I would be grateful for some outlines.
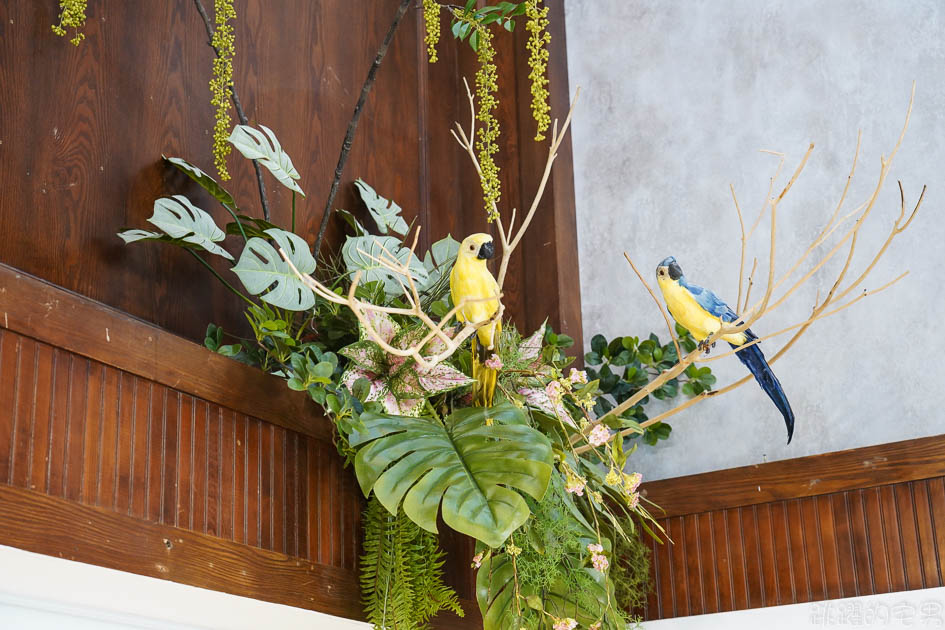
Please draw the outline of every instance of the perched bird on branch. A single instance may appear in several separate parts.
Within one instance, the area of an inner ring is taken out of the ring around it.
[[[501,329],[501,323],[496,316],[499,309],[499,286],[487,266],[487,261],[495,254],[493,236],[483,233],[476,233],[465,238],[461,243],[450,278],[451,295],[454,305],[458,305],[464,300],[468,301],[457,313],[457,319],[461,322],[478,324],[495,319],[479,328],[473,338],[472,377],[478,381],[474,397],[477,405],[491,406],[496,383],[497,372],[484,364],[495,348]]]
[[[663,260],[657,268],[657,281],[669,311],[673,318],[699,341],[701,349],[708,350],[703,341],[720,329],[723,323],[737,323],[738,315],[711,291],[688,282],[675,258],[671,256]],[[742,349],[737,349],[758,338],[751,330],[747,329],[742,332],[720,336],[736,351],[736,355],[751,372],[761,387],[774,403],[783,416],[787,431],[789,444],[792,438],[794,429],[794,414],[781,385],[768,364],[758,343]]]

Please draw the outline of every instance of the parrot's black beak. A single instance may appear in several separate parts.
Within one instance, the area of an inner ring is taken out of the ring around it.
[[[490,241],[483,244],[480,248],[477,257],[478,259],[487,260],[491,259],[494,255],[494,242]]]
[[[677,280],[682,277],[683,273],[680,266],[676,262],[672,262],[668,267],[669,275],[672,280]]]

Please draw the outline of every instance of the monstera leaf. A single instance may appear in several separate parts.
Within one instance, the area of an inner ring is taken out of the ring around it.
[[[275,306],[295,311],[304,311],[315,305],[314,293],[298,278],[275,248],[262,238],[253,237],[246,244],[239,261],[233,269],[249,292],[255,295],[264,293],[261,299]],[[296,235],[273,227],[265,231],[287,255],[297,269],[304,274],[312,273],[315,269],[316,263],[309,250],[305,241]]]
[[[199,185],[218,201],[223,205],[231,210],[235,210],[236,206],[236,202],[230,193],[220,186],[213,178],[191,163],[181,158],[162,156],[164,160],[185,174]]]
[[[236,125],[228,140],[231,144],[241,152],[246,158],[256,160],[270,171],[278,181],[288,188],[304,196],[304,193],[296,181],[301,177],[294,167],[290,158],[282,149],[274,133],[267,127],[260,125],[262,132],[248,125]]]
[[[155,201],[153,216],[147,220],[160,229],[171,239],[179,239],[185,243],[193,245],[206,251],[233,260],[232,256],[216,243],[223,240],[226,235],[216,224],[210,215],[194,205],[184,196],[178,195],[169,198],[160,198]],[[118,235],[127,243],[143,240],[169,240],[160,233],[137,229],[122,231]]]
[[[607,581],[605,576],[594,569],[586,567],[577,570],[585,573],[588,579],[584,580],[585,588],[578,592],[573,592],[561,581],[554,582],[545,592],[538,593],[529,588],[522,588],[520,592],[529,607],[544,611],[553,616],[561,618],[569,617],[578,621],[579,627],[586,628],[597,621],[606,620],[610,622],[609,627],[624,627],[610,606],[614,605],[613,585]],[[525,625],[518,616],[515,600],[515,580],[513,564],[508,554],[497,552],[486,552],[476,576],[477,598],[482,616],[484,630],[517,630]]]
[[[404,264],[410,255],[410,250],[401,246],[401,240],[391,236],[364,235],[359,237],[348,237],[342,248],[342,257],[349,273],[353,274],[359,271],[362,273],[361,283],[380,281],[384,283],[385,290],[390,296],[401,292],[401,285],[392,272],[378,263],[375,259],[386,257],[385,251]],[[419,286],[424,286],[428,278],[428,273],[422,262],[415,257],[411,257],[410,268],[411,275]],[[401,282],[407,283],[402,277]]]
[[[396,513],[402,501],[404,513],[422,528],[435,533],[438,510],[441,504],[444,522],[454,530],[473,536],[492,548],[501,545],[511,533],[528,519],[530,512],[525,500],[513,488],[523,491],[540,501],[547,488],[553,464],[551,445],[545,436],[527,425],[524,413],[510,403],[491,408],[466,408],[455,412],[442,423],[430,419],[381,415],[366,413],[359,416],[365,428],[349,435],[350,446],[360,448],[355,459],[355,470],[363,492],[367,497],[372,491],[391,513]]]
[[[450,269],[455,261],[461,243],[453,239],[449,233],[446,237],[434,243],[424,258],[423,263],[428,275],[428,280],[422,288],[425,290],[429,289],[441,281]]]
[[[408,230],[408,224],[400,215],[402,210],[399,205],[392,201],[384,198],[377,194],[375,190],[359,178],[355,184],[363,201],[367,207],[381,234],[388,234],[388,230],[404,236]]]

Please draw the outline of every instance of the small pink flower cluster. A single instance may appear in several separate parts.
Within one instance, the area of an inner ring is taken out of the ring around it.
[[[553,626],[553,630],[573,630],[578,627],[578,622],[572,618],[566,618],[558,619],[556,618]]]
[[[503,363],[500,357],[496,354],[492,354],[484,363],[486,368],[498,371],[502,369]]]
[[[578,496],[582,496],[585,488],[585,481],[581,478],[569,472],[566,479],[565,488],[567,492],[575,494]]]
[[[592,555],[591,560],[595,569],[601,572],[605,571],[609,566],[609,562],[605,555],[603,555],[603,546],[597,543],[593,543],[586,546]]]
[[[589,626],[589,630],[601,630],[602,623],[600,620]]]
[[[601,446],[607,443],[611,436],[609,429],[602,424],[598,424],[593,428],[588,436],[588,442],[594,446]]]
[[[642,474],[638,472],[634,472],[629,475],[625,475],[624,484],[629,494],[630,493],[636,492],[642,480]]]
[[[583,370],[579,370],[572,368],[569,375],[569,379],[572,384],[587,384],[588,380],[586,372]]]
[[[560,403],[563,395],[562,386],[560,382],[556,380],[551,380],[545,388],[545,392],[553,406]]]
[[[481,563],[484,555],[484,551],[481,551],[472,558],[472,562],[471,567],[477,569],[481,567]]]

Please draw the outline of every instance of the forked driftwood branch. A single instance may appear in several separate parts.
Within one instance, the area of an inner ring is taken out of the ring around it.
[[[852,166],[837,206],[819,234],[786,272],[776,279],[775,264],[778,207],[799,177],[813,150],[812,143],[788,182],[777,196],[772,196],[775,181],[784,163],[784,154],[770,152],[781,158],[758,217],[746,234],[743,216],[733,186],[731,191],[741,230],[741,250],[739,268],[737,311],[741,316],[737,323],[720,322],[720,329],[704,341],[710,345],[723,336],[741,332],[783,304],[821,268],[846,247],[846,260],[822,301],[818,293],[809,318],[759,338],[744,347],[790,332],[797,331],[767,362],[773,363],[787,352],[815,321],[839,313],[865,298],[887,289],[907,275],[907,271],[873,290],[862,290],[854,297],[847,299],[869,276],[896,236],[907,229],[916,215],[924,198],[925,186],[908,217],[904,190],[900,181],[900,211],[886,238],[862,273],[842,289],[855,252],[860,231],[873,210],[909,124],[916,90],[914,84],[902,130],[889,156],[881,158],[879,175],[868,199],[848,214],[840,216],[853,179],[859,155],[860,139],[858,135]],[[744,265],[746,244],[763,217],[769,210],[771,223],[767,282],[764,297],[749,308],[749,300],[757,259],[748,280],[748,286],[744,289]],[[735,354],[736,349],[708,358],[701,358],[702,350],[697,349],[680,358],[678,363],[655,378],[629,398],[586,428],[585,433],[611,416],[618,416],[639,403],[648,395],[683,372],[688,366],[696,362],[717,360]],[[825,243],[851,217],[857,217],[853,225],[847,229],[827,253],[774,300],[773,294],[792,277],[814,250]],[[753,379],[748,375],[724,387],[698,395],[642,423],[643,428],[664,420],[703,400],[729,392]],[[637,275],[661,310],[671,336],[675,339],[670,321],[663,307],[630,258],[625,254]],[[586,444],[575,449],[578,454],[592,449],[592,445]],[[622,437],[637,432],[635,428],[621,431],[618,435]]]

